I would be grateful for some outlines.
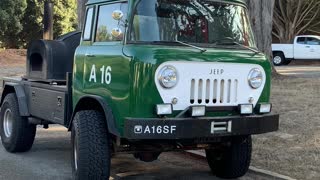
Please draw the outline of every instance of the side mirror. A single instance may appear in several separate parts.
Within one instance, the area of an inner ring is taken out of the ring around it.
[[[122,19],[124,15],[124,13],[120,10],[116,10],[114,11],[113,11],[112,15],[113,19],[118,21]]]
[[[119,28],[114,28],[113,30],[112,28],[111,34],[113,37],[118,38],[123,35],[122,30]]]

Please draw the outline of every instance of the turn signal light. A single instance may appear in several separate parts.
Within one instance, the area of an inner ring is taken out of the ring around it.
[[[204,106],[191,106],[191,116],[194,117],[198,117],[205,116],[206,111],[206,107]]]
[[[171,115],[173,113],[173,109],[172,104],[160,104],[156,105],[156,111],[157,115]]]
[[[260,104],[258,105],[259,113],[263,114],[270,113],[272,108],[272,105],[270,104]]]
[[[244,115],[248,115],[253,114],[253,104],[241,104],[240,106],[239,104],[240,110],[240,114]]]

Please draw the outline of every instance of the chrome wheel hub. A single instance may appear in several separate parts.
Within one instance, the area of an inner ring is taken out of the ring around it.
[[[12,111],[9,109],[7,109],[4,114],[3,127],[5,136],[8,138],[11,137],[13,126],[13,122]]]
[[[283,59],[279,56],[275,56],[273,59],[274,63],[276,64],[280,64],[282,60]]]

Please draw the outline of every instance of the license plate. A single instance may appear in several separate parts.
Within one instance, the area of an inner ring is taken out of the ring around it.
[[[166,125],[150,126],[148,125],[144,126],[140,125],[136,125],[134,128],[134,133],[137,134],[146,134],[144,135],[153,134],[174,134],[177,130],[177,126],[175,125]]]

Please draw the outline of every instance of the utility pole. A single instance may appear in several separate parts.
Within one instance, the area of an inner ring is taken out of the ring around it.
[[[44,7],[44,12],[43,23],[44,27],[43,32],[43,39],[49,40],[53,40],[53,4],[51,0],[45,0]]]

